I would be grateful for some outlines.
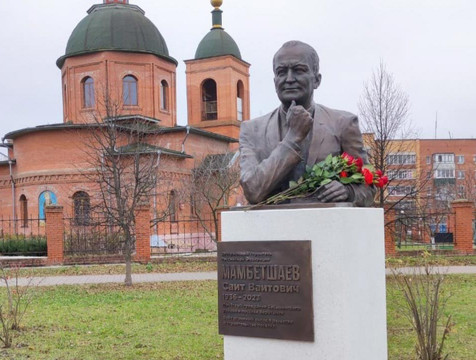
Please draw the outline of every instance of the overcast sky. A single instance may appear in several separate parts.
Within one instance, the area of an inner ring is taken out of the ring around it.
[[[244,60],[251,64],[251,116],[255,117],[267,113],[279,104],[274,89],[271,61],[273,55],[283,42],[294,39],[305,41],[317,49],[321,59],[322,84],[315,94],[315,100],[327,106],[357,113],[357,105],[365,82],[382,59],[403,90],[408,93],[411,104],[411,118],[422,138],[433,138],[435,134],[435,118],[438,113],[438,138],[472,138],[476,136],[476,0],[260,0],[223,0],[223,27],[237,42]],[[102,0],[0,0],[0,12],[3,16],[0,25],[0,137],[10,131],[26,127],[62,122],[61,75],[55,64],[56,59],[64,54],[67,41],[73,29],[86,14],[88,7]],[[131,0],[132,4],[139,5],[165,38],[170,54],[180,62],[177,71],[178,120],[184,126],[187,120],[184,60],[192,59],[198,44],[211,28],[211,6],[208,0]]]

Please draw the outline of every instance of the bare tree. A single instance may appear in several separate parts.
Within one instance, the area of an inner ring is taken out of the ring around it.
[[[156,124],[148,119],[138,116],[121,116],[121,106],[106,96],[104,102],[105,116],[101,117],[98,113],[92,114],[89,120],[92,124],[83,142],[89,170],[83,174],[97,186],[99,202],[95,208],[104,214],[107,225],[117,226],[122,232],[121,244],[126,265],[125,284],[128,286],[132,285],[131,266],[133,254],[135,250],[135,218],[137,207],[144,205],[149,205],[149,199],[157,185],[157,178],[160,155],[160,148],[148,143],[147,138],[159,132]]]
[[[406,160],[396,164],[389,163],[389,154],[405,154],[411,151],[411,143],[406,141],[394,141],[398,139],[410,139],[415,136],[409,118],[409,101],[408,96],[395,82],[393,75],[388,72],[383,62],[380,62],[379,66],[373,73],[370,79],[365,85],[364,90],[358,105],[364,133],[370,133],[373,137],[367,143],[370,163],[385,173],[391,168],[395,175],[400,171],[408,168]],[[395,177],[389,177],[389,183],[384,187],[379,189],[377,196],[379,205],[383,208],[386,198],[386,188],[396,181]],[[412,190],[408,195],[413,196],[417,194]]]
[[[218,227],[218,213],[220,209],[228,205],[228,202],[231,195],[239,186],[239,181],[240,173],[237,159],[239,154],[238,152],[234,153],[229,152],[222,154],[218,154],[208,155],[192,172],[189,186],[194,215],[196,215],[202,226],[209,236],[215,241],[217,241]],[[209,220],[211,216],[211,226]]]

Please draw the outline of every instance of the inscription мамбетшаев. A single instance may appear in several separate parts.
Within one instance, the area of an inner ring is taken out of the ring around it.
[[[219,327],[220,334],[307,341],[314,341],[312,293],[311,246],[310,241],[245,241],[243,242],[222,242],[218,244]]]

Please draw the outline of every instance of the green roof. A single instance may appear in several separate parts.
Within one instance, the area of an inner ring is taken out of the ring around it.
[[[117,149],[117,153],[126,155],[137,154],[152,154],[159,153],[167,155],[172,156],[183,158],[192,158],[192,156],[178,151],[157,146],[146,143],[138,142],[140,143],[135,143],[124,146]]]
[[[156,26],[145,16],[145,12],[136,5],[122,4],[102,4],[100,5],[95,5],[88,10],[88,15],[83,19],[79,23],[73,31],[68,41],[65,54],[57,60],[57,66],[61,69],[66,58],[74,56],[103,51],[116,51],[146,53],[153,54],[164,59],[177,64],[177,62],[174,58],[170,57],[166,43]]]
[[[236,43],[230,35],[223,30],[223,28],[212,28],[209,33],[205,36],[199,44],[195,54],[195,59],[200,59],[213,57],[226,55],[230,55],[234,56],[239,59],[242,60],[240,51]]]

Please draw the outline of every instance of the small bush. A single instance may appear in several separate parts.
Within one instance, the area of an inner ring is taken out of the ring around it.
[[[39,236],[30,236],[28,237],[20,235],[0,238],[0,254],[5,255],[28,256],[41,256],[46,255],[47,251],[47,242],[45,237]]]
[[[445,316],[444,311],[449,296],[443,289],[445,275],[438,272],[438,268],[431,266],[431,255],[427,252],[423,254],[423,268],[415,267],[410,274],[405,274],[396,268],[392,268],[393,277],[398,289],[403,295],[401,303],[396,305],[401,309],[401,314],[407,318],[413,329],[416,336],[415,346],[416,358],[419,360],[447,360],[450,356],[444,353],[444,347],[445,341],[450,333],[452,328],[451,315]]]
[[[21,322],[36,294],[34,290],[36,286],[33,283],[33,278],[29,277],[26,285],[20,287],[18,282],[20,271],[20,267],[15,267],[11,268],[8,276],[2,264],[0,262],[0,282],[5,286],[6,298],[2,297],[0,300],[0,340],[6,349],[12,347],[13,337],[13,331],[19,331],[21,328]]]

